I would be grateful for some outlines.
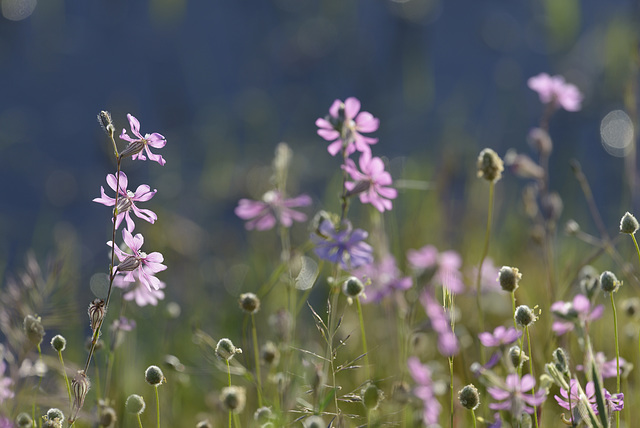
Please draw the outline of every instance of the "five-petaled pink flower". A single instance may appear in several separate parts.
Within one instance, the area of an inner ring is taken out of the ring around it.
[[[125,228],[123,231],[123,239],[127,246],[131,249],[132,253],[130,254],[123,251],[112,243],[112,241],[107,242],[107,245],[114,248],[115,253],[121,263],[117,267],[116,273],[121,273],[125,274],[123,281],[128,282],[135,282],[137,279],[150,289],[157,290],[161,288],[161,281],[153,275],[164,270],[168,267],[162,264],[163,260],[162,254],[158,252],[153,252],[148,255],[140,250],[144,242],[143,234],[136,234],[135,237]]]
[[[561,107],[568,111],[576,111],[580,110],[583,97],[578,88],[574,85],[566,82],[564,77],[558,75],[552,76],[546,73],[542,73],[536,76],[532,77],[528,81],[529,88],[537,92],[542,103],[547,104],[552,103],[556,108]]]
[[[347,156],[357,150],[361,152],[370,152],[369,145],[377,143],[378,139],[361,135],[361,132],[367,133],[374,132],[379,128],[379,119],[375,118],[370,112],[360,112],[361,103],[355,96],[345,99],[344,103],[340,100],[335,100],[329,110],[329,115],[325,118],[318,118],[315,125],[319,127],[317,134],[331,143],[328,147],[329,152],[333,157],[343,149]]]
[[[124,128],[119,138],[130,143],[139,142],[144,144],[144,149],[150,160],[158,162],[161,166],[165,165],[165,161],[161,155],[156,155],[150,151],[149,146],[156,148],[162,148],[167,144],[164,136],[158,133],[146,134],[143,137],[140,131],[140,123],[135,117],[130,114],[127,114],[131,129],[132,132],[136,138],[130,138],[125,129]],[[146,160],[146,156],[140,151],[132,156],[132,159]]]
[[[351,177],[356,182],[345,182],[346,189],[353,194],[359,194],[360,201],[363,203],[370,203],[381,212],[392,209],[392,204],[391,199],[397,198],[397,190],[387,186],[392,184],[392,179],[390,174],[384,170],[384,162],[378,157],[372,157],[370,152],[366,151],[360,156],[359,160],[360,172],[356,167],[355,162],[351,159],[347,159],[345,164],[342,167]]]
[[[517,373],[507,375],[504,385],[488,387],[487,390],[491,397],[498,402],[489,404],[489,408],[495,410],[503,410],[508,411],[518,419],[524,411],[529,414],[533,414],[534,410],[532,407],[541,405],[546,400],[546,395],[544,390],[538,390],[533,396],[530,392],[534,387],[536,382],[534,377],[527,373],[520,379]]]
[[[157,216],[153,211],[146,209],[141,209],[136,206],[134,202],[144,202],[150,200],[158,190],[151,191],[150,185],[141,185],[137,188],[135,194],[127,189],[128,183],[128,179],[125,173],[120,171],[119,184],[118,194],[119,192],[116,222],[116,228],[119,227],[123,219],[126,219],[127,227],[130,233],[134,230],[135,225],[130,215],[131,210],[137,217],[147,221],[152,224],[157,220]],[[108,206],[114,206],[116,200],[110,197],[105,194],[104,187],[101,186],[101,197],[93,199],[93,201]],[[114,174],[109,174],[106,179],[107,183],[112,190],[116,191],[116,178]]]
[[[248,220],[245,226],[248,230],[256,229],[261,231],[273,228],[277,222],[286,227],[290,227],[294,221],[302,222],[308,218],[305,214],[290,208],[310,205],[312,201],[308,195],[301,195],[294,198],[285,199],[279,191],[275,190],[271,190],[264,194],[262,201],[257,201],[246,199],[241,199],[234,212],[239,217],[244,220]]]

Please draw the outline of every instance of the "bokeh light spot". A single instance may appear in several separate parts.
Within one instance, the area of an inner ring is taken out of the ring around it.
[[[2,14],[6,19],[14,21],[18,21],[23,20],[27,18],[32,14],[35,9],[37,4],[37,0],[2,0],[1,4],[1,8]]]
[[[626,156],[631,149],[634,136],[634,129],[632,121],[624,111],[620,110],[614,110],[606,115],[601,122],[600,131],[603,146],[607,152],[613,156],[620,157]]]

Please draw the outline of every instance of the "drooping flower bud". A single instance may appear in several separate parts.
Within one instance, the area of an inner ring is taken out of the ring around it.
[[[480,153],[477,161],[478,177],[494,183],[501,179],[501,175],[504,169],[503,161],[497,154],[495,151],[489,148],[485,148]]]
[[[115,127],[114,127],[110,113],[107,111],[100,111],[97,117],[99,123],[106,134],[111,138],[113,138],[115,131]]]
[[[230,339],[226,338],[222,338],[224,339],[219,340],[216,347],[215,352],[218,357],[227,361],[233,358],[234,355],[242,353],[242,349],[235,347]]]
[[[73,423],[77,418],[79,412],[82,408],[87,394],[91,386],[89,378],[86,375],[83,370],[79,370],[76,375],[71,382],[71,387],[73,399],[72,407],[71,412],[69,419],[69,423]]]
[[[626,212],[622,218],[620,224],[620,232],[627,234],[634,234],[640,227],[638,221],[633,215],[628,212]]]
[[[480,403],[479,393],[477,389],[473,384],[469,384],[462,389],[458,392],[458,398],[462,406],[470,410],[476,410]]]
[[[569,363],[568,358],[565,352],[562,348],[558,348],[553,351],[553,359],[556,369],[561,373],[567,375],[569,372]]]

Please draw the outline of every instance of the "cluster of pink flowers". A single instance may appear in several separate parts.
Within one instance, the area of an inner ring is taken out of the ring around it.
[[[129,179],[123,171],[119,171],[115,174],[108,174],[106,180],[108,185],[116,194],[115,198],[108,196],[101,185],[101,196],[92,201],[108,206],[114,207],[115,223],[115,229],[119,228],[124,219],[127,227],[122,229],[122,237],[130,252],[123,251],[112,241],[107,242],[108,246],[112,247],[120,263],[114,270],[114,285],[127,290],[124,296],[125,300],[134,300],[138,306],[144,306],[148,304],[156,305],[159,299],[164,298],[164,294],[161,290],[166,285],[154,275],[168,268],[161,262],[165,261],[162,254],[158,252],[146,253],[141,250],[144,240],[143,235],[139,233],[134,236],[132,232],[135,227],[131,212],[137,217],[152,224],[157,220],[157,215],[151,210],[138,208],[137,203],[149,201],[156,194],[156,190],[145,184],[138,186],[135,192],[128,190]],[[166,163],[162,156],[152,153],[148,147],[161,148],[166,145],[165,137],[158,133],[147,134],[143,136],[140,132],[140,123],[133,115],[127,115],[134,138],[130,137],[124,128],[120,136],[121,140],[128,141],[131,151],[126,150],[122,153],[131,154],[133,160],[152,160],[162,165]]]

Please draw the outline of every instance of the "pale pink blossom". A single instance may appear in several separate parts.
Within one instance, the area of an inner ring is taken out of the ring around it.
[[[561,107],[568,111],[576,111],[580,110],[583,97],[576,86],[565,81],[564,77],[558,75],[552,76],[546,73],[542,73],[536,76],[532,77],[528,80],[528,87],[537,92],[542,103],[547,104],[552,103],[556,108]]]
[[[106,179],[107,183],[112,190],[116,191],[116,182],[118,182],[118,212],[116,218],[116,228],[119,227],[123,219],[126,219],[127,227],[130,233],[134,230],[135,225],[130,215],[131,210],[138,217],[152,224],[157,220],[157,216],[153,211],[146,209],[141,209],[136,206],[136,202],[145,202],[151,199],[158,190],[151,191],[151,187],[145,184],[138,186],[135,193],[127,190],[128,184],[128,180],[127,176],[124,172],[120,171],[119,181],[114,174],[108,174]],[[115,206],[115,199],[106,195],[103,185],[101,187],[101,197],[93,199],[93,201],[107,206]]]
[[[393,209],[391,199],[397,198],[397,190],[388,186],[392,184],[392,179],[390,174],[384,170],[384,162],[378,157],[372,157],[370,152],[364,152],[359,159],[360,170],[356,167],[355,162],[351,159],[347,159],[345,164],[341,167],[356,181],[347,181],[345,184],[346,189],[353,194],[359,194],[360,201],[363,203],[370,203],[380,212]]]
[[[126,282],[123,276],[117,276],[114,280],[114,286],[125,289],[123,296],[124,299],[128,301],[134,301],[138,307],[142,307],[148,305],[156,306],[160,300],[163,300],[165,296],[163,289],[166,288],[166,283],[159,280],[157,283],[158,288],[154,289],[150,288],[141,281],[140,281],[138,272],[137,271],[133,273],[135,279],[134,282]]]
[[[139,142],[143,143],[146,154],[150,160],[158,162],[162,167],[166,163],[162,156],[155,154],[150,151],[149,146],[156,148],[162,148],[167,144],[164,136],[158,133],[146,134],[143,137],[140,131],[140,122],[135,117],[130,114],[127,114],[132,133],[137,138],[133,138],[128,135],[124,128],[119,138],[130,143]],[[132,159],[146,160],[145,155],[140,151],[132,156]]]
[[[334,156],[342,150],[349,155],[357,150],[361,152],[370,152],[369,145],[374,144],[379,140],[376,138],[366,137],[361,134],[362,132],[366,133],[375,132],[379,126],[379,119],[375,118],[372,114],[368,112],[360,111],[361,104],[357,98],[351,97],[342,102],[336,99],[329,110],[329,115],[325,118],[318,118],[315,125],[319,127],[317,134],[331,143],[328,147],[329,153]]]
[[[158,252],[153,252],[148,255],[140,250],[144,242],[143,234],[136,234],[135,237],[125,228],[122,233],[124,241],[133,253],[130,254],[125,252],[113,244],[112,240],[106,244],[114,248],[115,253],[121,263],[116,267],[116,273],[120,273],[124,274],[123,282],[134,282],[138,279],[151,290],[159,290],[161,287],[161,282],[154,274],[165,270],[167,266],[163,265],[163,255]]]
[[[234,211],[236,215],[242,219],[248,221],[245,225],[246,229],[268,230],[274,227],[278,221],[283,227],[292,227],[293,221],[302,222],[308,218],[305,214],[291,208],[296,207],[309,206],[312,202],[311,198],[307,195],[301,195],[294,198],[285,199],[279,191],[275,190],[271,190],[264,194],[262,201],[258,201],[246,199],[241,199]]]

